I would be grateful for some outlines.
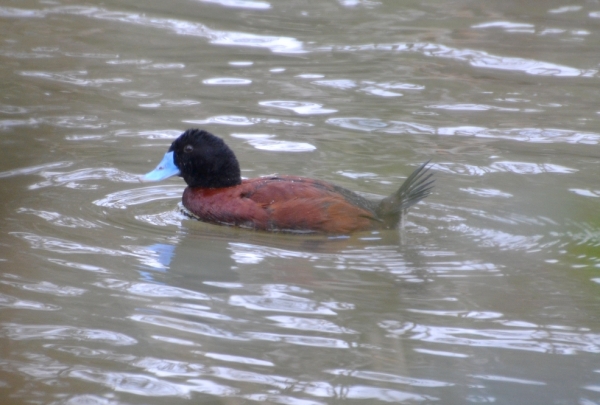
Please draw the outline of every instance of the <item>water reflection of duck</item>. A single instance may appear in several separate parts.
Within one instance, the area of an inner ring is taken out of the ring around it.
[[[238,161],[233,152],[222,139],[202,130],[189,129],[174,141],[157,168],[142,177],[142,181],[159,181],[175,175],[182,176],[188,186],[183,193],[182,203],[193,216],[205,222],[271,231],[302,232],[317,232],[333,234],[346,234],[356,230],[389,229],[397,227],[404,212],[410,207],[429,195],[432,188],[431,173],[427,173],[427,162],[417,168],[394,194],[380,201],[371,201],[347,189],[319,180],[293,176],[272,176],[242,180]]]

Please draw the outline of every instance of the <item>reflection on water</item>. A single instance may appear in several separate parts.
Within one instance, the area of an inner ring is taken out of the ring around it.
[[[4,348],[0,370],[0,390],[11,403],[86,404],[209,403],[277,403],[281,404],[396,403],[600,404],[598,294],[600,279],[597,166],[599,139],[597,96],[598,65],[594,51],[600,9],[593,3],[571,5],[553,2],[533,7],[521,3],[477,4],[471,2],[402,4],[368,0],[342,0],[298,5],[280,1],[204,0],[193,2],[107,2],[99,6],[60,2],[21,2],[0,7],[3,96],[0,105],[0,189],[2,205],[0,248],[0,346]],[[237,153],[247,178],[272,174],[299,174],[331,181],[376,199],[392,193],[416,164],[431,158],[437,181],[433,194],[410,212],[403,230],[329,236],[268,234],[201,223],[182,215],[179,200],[185,184],[179,179],[150,187],[138,181],[177,136],[189,126],[200,126],[224,137]]]

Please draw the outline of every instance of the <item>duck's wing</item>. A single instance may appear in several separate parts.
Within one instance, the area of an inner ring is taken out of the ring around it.
[[[294,176],[275,176],[266,178],[255,179],[248,181],[252,185],[243,197],[251,200],[260,205],[267,214],[267,222],[259,225],[260,229],[294,231],[306,231],[343,234],[358,230],[372,229],[378,220],[375,216],[372,202],[350,191],[326,182]]]

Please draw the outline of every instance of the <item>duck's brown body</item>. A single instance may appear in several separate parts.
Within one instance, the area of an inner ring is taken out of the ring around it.
[[[183,203],[191,215],[206,222],[244,227],[259,230],[297,232],[316,232],[334,234],[346,234],[354,231],[397,227],[404,212],[410,207],[429,195],[432,185],[426,162],[415,170],[395,193],[380,201],[371,201],[349,190],[323,181],[294,176],[275,176],[242,180],[239,164],[232,150],[219,138],[205,131],[190,129],[175,140],[156,169],[141,178],[145,181],[157,181],[176,175],[182,176],[188,185],[184,192]]]
[[[182,197],[183,204],[193,215],[202,221],[244,227],[258,230],[300,232],[316,232],[336,234],[346,234],[354,231],[381,228],[383,223],[377,217],[375,211],[377,204],[350,191],[323,181],[294,176],[278,176],[243,180],[240,185],[223,188],[186,188]]]

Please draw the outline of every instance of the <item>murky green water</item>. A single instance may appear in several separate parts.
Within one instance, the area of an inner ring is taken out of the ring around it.
[[[8,404],[359,404],[394,403],[453,404],[600,404],[600,256],[599,107],[600,4],[589,2],[413,2],[350,0],[304,2],[233,0],[156,2],[111,1],[95,4],[61,1],[6,1],[0,7],[0,269],[0,402]],[[277,173],[318,177],[379,199],[393,192],[415,166],[431,158],[437,182],[434,193],[410,212],[404,232],[360,233],[344,238],[266,234],[204,224],[185,218],[177,208],[184,185],[180,178],[153,185],[139,183],[137,176],[153,168],[173,139],[188,127],[201,127],[225,138],[238,155],[246,178]]]

